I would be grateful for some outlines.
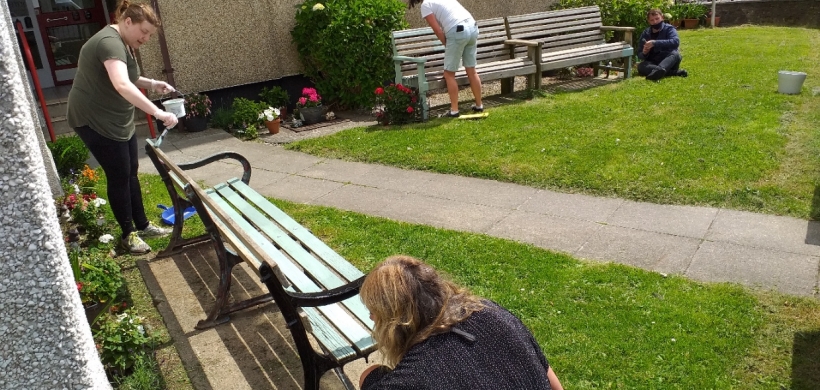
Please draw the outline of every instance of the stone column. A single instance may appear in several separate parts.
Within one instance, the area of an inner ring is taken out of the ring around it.
[[[0,341],[0,389],[111,389],[99,359],[68,261],[36,132],[41,131],[33,113],[25,74],[21,73],[21,58],[6,1],[0,1]]]

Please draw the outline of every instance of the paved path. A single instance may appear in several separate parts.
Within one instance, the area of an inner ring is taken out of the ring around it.
[[[253,166],[251,186],[264,195],[292,201],[333,207],[396,220],[505,238],[572,255],[576,258],[617,262],[663,273],[678,274],[700,281],[732,282],[804,296],[820,297],[820,222],[709,207],[673,206],[560,193],[507,183],[315,157],[261,142],[242,142],[220,130],[208,130],[201,133],[171,133],[161,147],[179,162],[195,160],[219,151],[233,150],[247,157]],[[193,171],[193,176],[211,184],[239,175],[239,167],[220,163]],[[152,164],[145,157],[141,162],[141,171],[155,173]]]

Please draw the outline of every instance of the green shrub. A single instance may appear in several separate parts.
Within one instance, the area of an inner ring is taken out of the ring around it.
[[[706,5],[698,3],[680,3],[673,7],[675,12],[679,17],[681,19],[699,19],[703,17],[707,14],[708,8]]]
[[[264,103],[271,107],[278,108],[284,107],[288,105],[290,101],[289,93],[282,88],[278,86],[274,86],[270,88],[263,88],[259,96]]]
[[[257,128],[263,124],[260,114],[268,107],[266,103],[253,101],[245,98],[235,98],[232,105],[233,113],[232,120],[235,127],[235,132],[246,139],[253,139],[257,138],[258,134]]]
[[[102,362],[108,371],[116,370],[120,374],[132,367],[146,354],[146,349],[153,343],[154,339],[146,330],[143,324],[144,319],[136,315],[129,309],[118,315],[108,315],[94,335],[94,339]]]
[[[391,31],[404,29],[408,26],[404,19],[406,4],[398,0],[307,0],[297,8],[295,26],[291,33],[306,75],[310,78],[325,97],[327,103],[336,104],[342,108],[353,108],[368,107],[372,102],[371,92],[385,81],[393,79],[394,75],[392,60]]]
[[[79,172],[84,166],[89,157],[89,151],[87,147],[78,136],[66,136],[58,138],[56,141],[47,144],[51,152],[57,170],[60,176],[64,176],[68,174],[73,170]]]
[[[223,108],[221,107],[213,110],[211,118],[211,124],[213,127],[220,128],[226,131],[230,131],[232,127],[233,123],[233,114],[234,112],[232,108]]]
[[[81,255],[79,259],[81,272],[77,284],[83,303],[106,303],[115,300],[123,291],[125,281],[120,269],[119,265],[104,252],[95,250],[89,252],[87,256]]]

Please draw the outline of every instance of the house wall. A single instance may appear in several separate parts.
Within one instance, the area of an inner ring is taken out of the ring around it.
[[[291,42],[290,30],[294,27],[296,8],[302,0],[236,0],[219,2],[202,0],[173,1],[158,0],[159,7],[177,88],[184,93],[200,92],[276,79],[302,73],[295,46]],[[478,19],[549,10],[555,0],[538,1],[524,0],[461,0],[462,4]],[[142,64],[147,77],[165,79],[158,39],[154,38],[140,49]],[[420,18],[418,8],[407,10],[407,19],[412,27],[427,26]]]

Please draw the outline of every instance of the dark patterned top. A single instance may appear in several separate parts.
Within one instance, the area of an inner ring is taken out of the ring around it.
[[[459,323],[449,332],[436,335],[412,347],[392,371],[385,369],[374,370],[364,380],[362,390],[393,389],[421,390],[425,389],[514,390],[551,390],[547,376],[548,362],[532,334],[521,321],[507,310],[490,301],[484,301],[486,307]]]

